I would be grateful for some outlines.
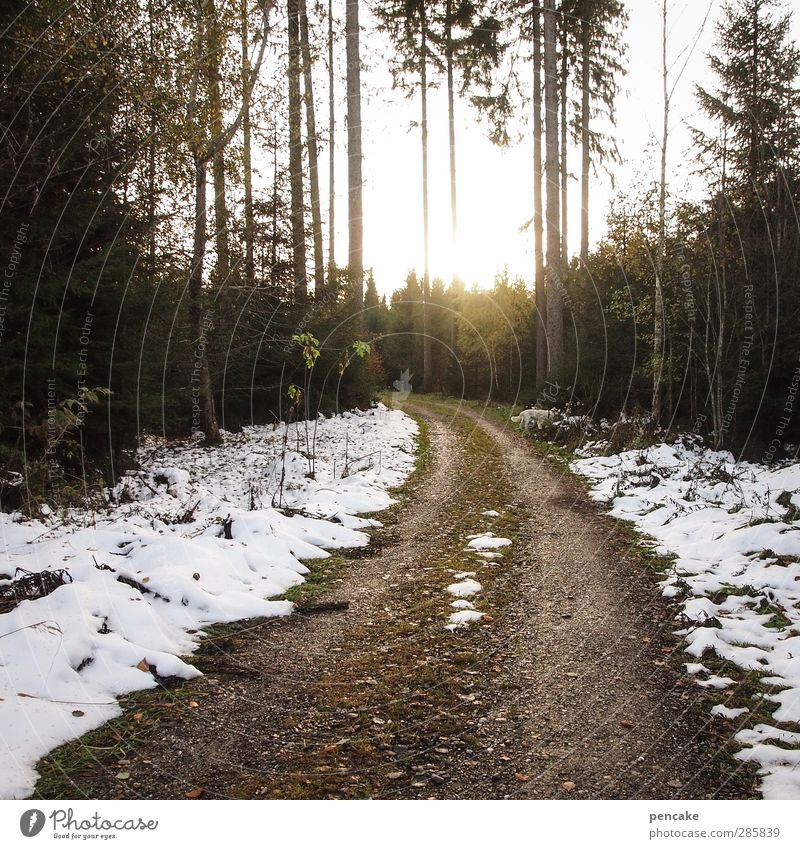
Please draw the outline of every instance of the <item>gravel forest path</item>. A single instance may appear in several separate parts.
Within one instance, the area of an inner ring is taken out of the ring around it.
[[[708,726],[708,709],[698,688],[683,677],[668,607],[660,597],[645,554],[626,528],[601,513],[577,483],[515,432],[472,408],[417,398],[403,407],[424,422],[429,442],[427,464],[404,489],[368,548],[326,567],[314,596],[300,602],[308,614],[232,627],[207,641],[196,660],[205,677],[179,687],[129,699],[123,719],[46,760],[39,795],[78,798],[735,798],[753,796],[752,775],[729,758],[724,739]],[[472,600],[487,617],[453,633],[445,629],[453,598],[445,589],[461,572],[473,572],[482,589]],[[514,541],[501,557],[482,558],[465,548],[470,536],[487,531]]]

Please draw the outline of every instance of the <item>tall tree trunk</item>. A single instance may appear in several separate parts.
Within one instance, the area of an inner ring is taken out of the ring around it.
[[[346,0],[347,113],[348,167],[348,261],[349,277],[354,291],[357,309],[363,305],[363,243],[362,148],[360,58],[359,0]]]
[[[287,18],[289,51],[288,56],[289,160],[291,207],[293,289],[295,300],[304,300],[307,295],[304,203],[302,149],[300,75],[299,15],[298,0],[287,0]]]
[[[588,17],[591,13],[588,7],[584,14],[588,16],[581,21],[581,147],[582,151],[581,172],[581,233],[580,256],[582,269],[588,269],[589,247],[589,199],[591,158],[590,141],[590,91],[591,77],[590,73],[591,31],[591,23]]]
[[[717,300],[718,312],[717,326],[714,330],[715,334],[715,345],[713,365],[711,394],[712,416],[714,423],[714,448],[718,449],[722,447],[727,429],[732,422],[726,422],[723,410],[723,364],[724,358],[728,301],[727,280],[727,215],[726,211],[728,142],[727,124],[723,126],[723,143],[720,186],[717,195],[718,236],[717,265],[716,277],[713,293]],[[709,322],[713,312],[709,309]]]
[[[533,131],[534,149],[533,153],[534,185],[534,215],[535,295],[537,316],[536,335],[536,379],[537,387],[541,387],[545,382],[547,374],[547,333],[546,328],[547,298],[545,284],[544,253],[542,171],[542,97],[541,12],[538,2],[533,8]]]
[[[559,97],[560,115],[560,174],[561,208],[560,216],[561,228],[561,245],[562,261],[566,264],[568,260],[568,131],[567,114],[568,66],[568,41],[567,22],[562,12],[561,29],[561,72]]]
[[[241,0],[240,19],[241,53],[241,73],[242,95],[244,102],[244,109],[242,121],[243,147],[244,213],[244,234],[245,250],[244,277],[247,286],[253,286],[255,282],[254,239],[254,223],[252,179],[251,128],[250,103],[251,98],[250,83],[251,71],[249,59],[248,0]]]
[[[209,97],[213,87],[213,68],[219,69],[217,58],[207,42],[207,25],[212,22],[209,17],[209,7],[204,0],[198,8],[197,27],[194,39],[193,71],[191,81],[187,114],[195,177],[195,202],[193,252],[187,287],[191,328],[195,334],[194,367],[191,380],[193,407],[197,405],[206,441],[209,445],[219,442],[220,436],[215,410],[213,391],[207,355],[207,334],[211,327],[212,313],[204,311],[204,267],[207,233],[207,167],[226,147],[241,126],[254,84],[262,65],[266,41],[263,37],[257,58],[236,117],[226,128],[219,126],[219,132],[212,131],[211,139],[202,146],[200,142],[209,128],[198,123],[197,106],[201,75],[205,75],[209,88]],[[265,1],[262,5],[264,31],[272,3]],[[213,112],[208,124],[215,125]]]
[[[306,112],[307,136],[312,223],[315,290],[318,294],[323,291],[325,275],[320,194],[318,168],[318,151],[314,97],[313,92],[313,71],[309,39],[307,8],[306,0],[299,0],[300,38],[303,67],[304,93]]]
[[[420,56],[421,112],[422,168],[423,239],[424,260],[423,279],[423,392],[427,393],[431,391],[432,383],[432,375],[429,303],[430,299],[429,236],[428,171],[428,130],[427,107],[427,19],[423,2],[420,6],[421,47]]]
[[[458,227],[457,204],[456,154],[455,133],[454,94],[453,42],[452,37],[452,8],[453,0],[447,0],[445,25],[446,29],[445,36],[448,115],[450,170],[451,222],[453,248],[455,252],[457,241],[457,231]]]
[[[328,283],[332,286],[335,273],[335,135],[334,61],[334,33],[333,0],[329,0],[328,7],[328,75],[329,113],[328,119],[329,125],[329,195],[328,210],[329,214],[328,227]]]
[[[658,239],[655,262],[653,359],[652,367],[653,373],[653,384],[651,414],[654,426],[659,423],[662,413],[662,391],[664,335],[664,310],[662,280],[664,260],[666,225],[666,176],[669,110],[670,102],[668,87],[667,42],[667,0],[662,0],[662,74],[663,116],[660,173],[659,198]]]
[[[205,246],[207,235],[207,163],[204,157],[195,157],[195,205],[193,251],[188,284],[191,324],[194,337],[194,367],[191,384],[193,408],[199,407],[199,424],[204,432],[206,443],[211,445],[220,442],[220,434],[216,416],[207,352],[209,323],[206,318],[203,306],[203,289]]]
[[[155,273],[156,243],[156,210],[157,206],[156,187],[156,140],[157,124],[155,111],[153,109],[150,120],[148,146],[147,206],[147,241],[148,251],[147,274],[148,283],[153,284]],[[150,55],[154,55],[155,47],[154,20],[153,0],[148,0],[147,7],[149,42]]]
[[[273,179],[271,229],[270,272],[270,280],[273,281],[277,268],[278,219],[278,209],[279,201],[278,192],[279,178],[278,155],[278,124],[277,113],[273,117],[273,137],[272,141],[273,151]]]
[[[221,67],[223,55],[223,40],[219,17],[213,0],[202,0],[206,16],[207,57],[206,64],[208,80],[210,123],[212,137],[217,137],[223,134],[223,107],[221,91]],[[230,275],[229,216],[227,205],[224,149],[219,149],[212,158],[212,167],[214,194],[215,228],[215,240],[217,256],[216,277],[218,281],[225,282]]]
[[[545,136],[546,154],[545,158],[547,255],[546,263],[548,351],[548,379],[557,380],[564,349],[563,336],[563,308],[561,286],[561,242],[559,224],[559,137],[558,104],[557,53],[556,41],[558,34],[554,0],[544,0],[543,8],[544,34],[544,70]]]
[[[148,252],[147,273],[148,281],[152,284],[154,280],[156,255],[156,205],[157,201],[156,192],[156,143],[155,136],[157,129],[154,117],[150,124],[150,137],[148,145],[148,170],[147,227],[147,236]]]

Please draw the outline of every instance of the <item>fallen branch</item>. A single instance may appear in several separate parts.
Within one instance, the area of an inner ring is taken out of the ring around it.
[[[160,594],[156,591],[152,590],[142,583],[134,579],[124,575],[118,575],[117,581],[137,590],[143,594],[151,594],[156,598],[160,598],[169,603],[170,599]]]

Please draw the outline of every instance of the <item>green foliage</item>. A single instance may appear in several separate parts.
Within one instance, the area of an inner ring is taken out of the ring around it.
[[[303,361],[307,369],[312,369],[321,353],[319,349],[319,340],[310,333],[301,333],[292,336],[292,342],[301,346]]]

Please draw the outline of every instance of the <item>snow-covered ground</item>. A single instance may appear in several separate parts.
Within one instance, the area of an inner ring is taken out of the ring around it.
[[[403,482],[413,468],[417,423],[402,413],[379,406],[369,411],[348,413],[318,422],[315,449],[315,478],[309,477],[305,423],[289,426],[285,465],[283,457],[285,425],[247,428],[241,434],[225,434],[223,445],[209,450],[194,442],[173,446],[149,444],[140,451],[141,469],[118,482],[108,512],[88,515],[77,511],[36,522],[17,515],[0,514],[3,550],[0,587],[20,568],[32,572],[66,569],[72,580],[41,599],[23,601],[0,619],[0,798],[24,798],[30,794],[37,778],[35,762],[47,752],[122,713],[116,698],[129,692],[159,686],[155,675],[191,678],[201,674],[181,658],[193,652],[205,626],[250,617],[286,616],[293,610],[291,602],[274,599],[302,581],[308,570],[302,561],[328,557],[331,550],[366,545],[369,536],[363,531],[379,522],[357,515],[383,509],[393,502],[387,490]],[[225,521],[229,519],[230,539],[225,539]]]
[[[588,457],[572,462],[573,471],[591,480],[594,499],[610,503],[612,515],[631,522],[657,542],[656,552],[676,555],[674,571],[663,582],[664,595],[682,601],[681,633],[693,662],[685,665],[701,686],[718,691],[720,702],[731,701],[712,710],[712,715],[735,721],[740,729],[735,738],[743,747],[737,757],[759,764],[764,797],[800,799],[800,735],[796,733],[800,715],[800,463],[774,468],[737,461],[728,453],[704,450],[688,440],[609,456]],[[736,689],[744,671],[757,674],[762,683],[778,690],[747,697]],[[727,663],[714,674],[701,660],[715,655]],[[772,716],[769,724],[758,721],[758,714]]]

